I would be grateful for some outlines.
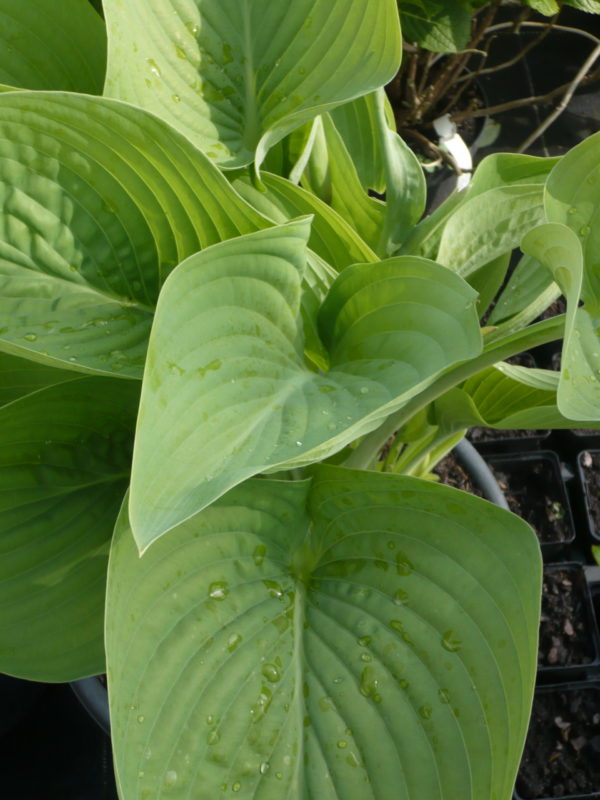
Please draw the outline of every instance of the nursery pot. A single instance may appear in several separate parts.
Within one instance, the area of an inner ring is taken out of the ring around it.
[[[519,772],[514,796],[517,800],[598,800],[600,796],[600,684],[596,682],[557,684],[539,688],[535,695],[531,723]]]
[[[534,529],[539,539],[543,555],[546,560],[557,556],[575,540],[575,529],[570,502],[561,471],[561,464],[557,454],[553,451],[542,450],[533,452],[495,455],[486,457],[506,496],[510,509],[528,522]]]
[[[544,569],[540,639],[538,658],[538,683],[546,683],[584,677],[591,678],[600,674],[600,642],[590,590],[582,565],[573,562],[546,565]]]
[[[588,532],[594,545],[600,544],[600,450],[586,450],[578,454],[577,462],[578,475],[583,497]]]

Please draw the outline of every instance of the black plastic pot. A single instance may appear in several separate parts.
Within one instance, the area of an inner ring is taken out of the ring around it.
[[[7,800],[118,800],[112,764],[110,740],[82,707],[67,684],[44,685],[35,703],[16,725],[0,737],[0,771],[2,775],[1,797]]]
[[[582,564],[568,562],[567,563],[546,565],[544,569],[544,589],[542,597],[542,612],[540,630],[540,645],[538,659],[538,683],[553,683],[559,680],[600,677],[600,640],[590,591]]]
[[[553,451],[544,450],[535,452],[504,454],[488,456],[487,460],[507,498],[510,509],[528,521],[537,532],[545,560],[559,556],[575,539],[575,527],[569,497],[563,480],[559,458]]]
[[[531,722],[514,796],[516,800],[600,800],[600,685],[596,682],[575,683],[541,687],[536,691]],[[581,775],[587,773],[583,789],[577,777],[578,770]],[[539,772],[546,772],[545,776],[540,781]]]
[[[579,453],[577,460],[578,477],[582,492],[587,528],[591,540],[596,545],[600,544],[600,450],[586,450]]]

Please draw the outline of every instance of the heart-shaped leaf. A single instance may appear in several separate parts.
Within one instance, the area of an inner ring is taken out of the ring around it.
[[[105,75],[106,63],[106,32],[102,19],[89,3],[78,0],[25,0],[18,2],[11,0],[0,0],[0,83],[13,87],[37,90],[49,89],[73,91],[91,94],[101,94]]]
[[[0,670],[20,677],[45,681],[65,681],[104,671],[103,624],[106,574],[109,544],[117,513],[127,485],[139,384],[101,378],[73,376],[73,380],[44,388],[0,408],[0,626]]]
[[[123,377],[141,377],[153,309],[161,282],[178,261],[207,245],[268,226],[267,222],[241,199],[214,166],[181,135],[150,114],[118,101],[65,93],[13,92],[0,96],[0,349],[55,366],[87,372],[118,374]]]
[[[374,800],[510,799],[527,727],[536,669],[541,562],[536,537],[522,520],[477,498],[418,479],[318,466],[311,481],[289,483],[257,478],[237,487],[139,557],[124,508],[116,529],[110,562],[107,613],[107,659],[115,765],[123,799],[157,795],[196,798],[240,797],[244,800],[295,798]]]
[[[132,102],[157,114],[185,133],[206,154],[226,167],[244,166],[255,160],[260,164],[269,148],[290,132],[319,113],[384,85],[393,77],[400,63],[401,41],[396,0],[288,0],[284,3],[274,3],[270,0],[127,0],[104,0],[109,42],[108,69],[105,93]]]
[[[345,268],[331,288],[319,314],[321,337],[329,356],[330,371],[320,375],[304,365],[299,303],[310,222],[301,220],[214,246],[186,260],[172,273],[161,292],[148,352],[134,454],[130,511],[137,542],[142,550],[163,533],[188,518],[238,482],[265,470],[300,466],[328,456],[371,429],[453,363],[478,355],[482,345],[475,307],[476,293],[451,271],[425,259],[406,257]]]

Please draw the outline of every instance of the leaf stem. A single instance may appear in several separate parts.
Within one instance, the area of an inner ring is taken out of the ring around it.
[[[376,430],[366,436],[344,462],[344,466],[360,469],[368,469],[387,440],[416,414],[443,394],[484,369],[532,347],[554,341],[562,337],[564,326],[564,314],[528,327],[524,330],[495,342],[487,347],[479,356],[466,362],[461,362],[442,375],[425,390],[408,401],[403,407],[393,414]]]

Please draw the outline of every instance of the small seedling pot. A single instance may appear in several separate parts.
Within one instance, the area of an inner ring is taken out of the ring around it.
[[[531,721],[514,795],[515,800],[600,800],[600,684],[596,682],[581,682],[540,687],[536,690]]]
[[[582,491],[583,502],[587,527],[591,540],[596,545],[600,544],[600,449],[596,450],[584,450],[577,455],[577,465],[578,477]]]
[[[569,563],[545,565],[538,658],[538,683],[554,683],[559,680],[600,677],[600,641],[590,591],[582,565],[573,562]]]
[[[507,499],[510,509],[531,524],[538,536],[544,558],[550,560],[561,555],[566,547],[574,542],[575,536],[575,528],[569,499],[561,472],[561,465],[557,454],[552,451],[539,451],[537,452],[488,456],[486,460],[491,467]]]

